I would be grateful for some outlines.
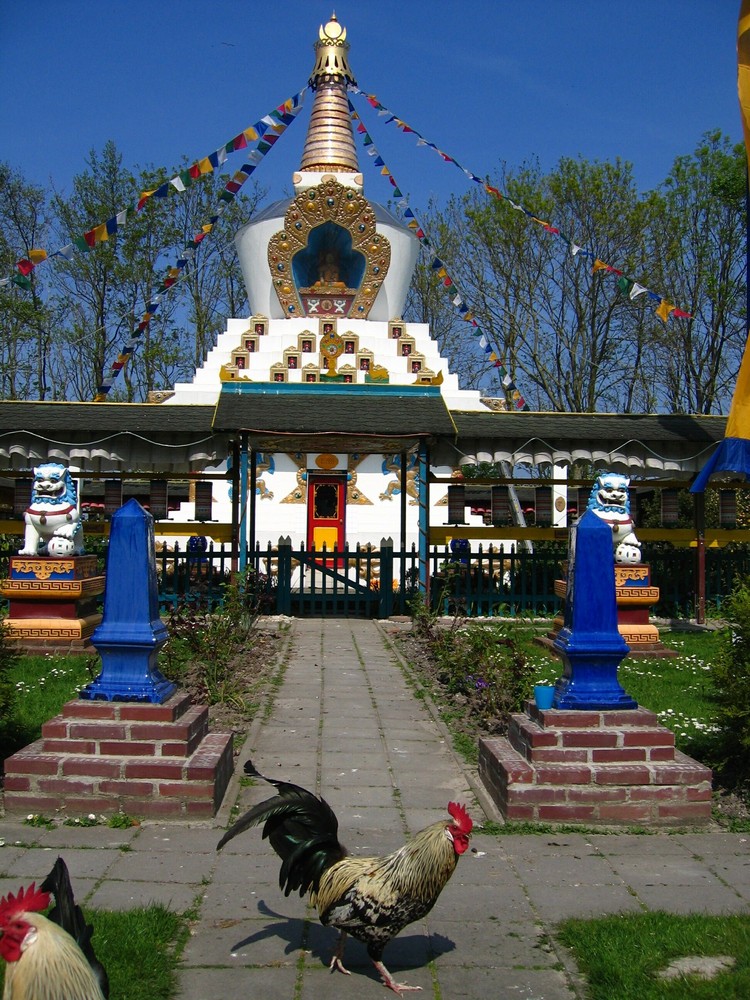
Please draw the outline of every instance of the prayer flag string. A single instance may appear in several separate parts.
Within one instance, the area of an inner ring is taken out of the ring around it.
[[[159,306],[164,295],[183,275],[184,269],[195,254],[202,241],[209,235],[227,207],[235,198],[241,188],[279,138],[296,118],[302,108],[302,91],[299,95],[282,105],[269,116],[273,122],[258,139],[255,147],[247,157],[247,162],[229,179],[220,195],[214,213],[185,247],[148,303],[142,318],[127,343],[123,345],[116,360],[112,365],[108,374],[97,387],[94,403],[105,401],[117,377],[129,360]]]
[[[670,317],[691,319],[692,315],[671,303],[660,294],[649,289],[626,275],[620,270],[596,257],[595,253],[577,244],[556,226],[541,218],[524,206],[515,202],[496,187],[461,164],[458,160],[446,153],[380,103],[375,95],[366,93],[354,85],[349,85],[349,90],[363,97],[377,112],[379,117],[385,117],[385,124],[394,124],[402,133],[416,136],[418,146],[425,146],[437,153],[444,162],[452,164],[470,180],[480,185],[489,196],[505,203],[565,243],[570,253],[575,257],[593,260],[592,273],[612,274],[618,278],[618,289],[632,300],[644,293],[657,304],[654,312],[665,325]]]
[[[507,369],[499,358],[496,347],[489,336],[482,330],[473,313],[458,289],[445,264],[439,257],[433,254],[430,268],[448,291],[452,303],[463,320],[471,324],[473,336],[479,338],[479,346],[498,371],[503,387],[510,397],[516,409],[529,410],[528,405]],[[349,108],[356,132],[361,137],[364,148],[381,175],[386,177],[393,188],[397,203],[407,221],[407,225],[423,246],[432,253],[432,249],[428,236],[411,208],[407,197],[402,192],[354,107],[350,100]]]
[[[245,129],[218,149],[193,163],[178,174],[151,190],[142,191],[136,201],[104,222],[93,227],[64,246],[51,253],[42,248],[33,248],[28,253],[28,257],[19,259],[15,265],[16,272],[11,276],[0,278],[0,287],[13,283],[27,290],[31,288],[30,272],[43,261],[58,256],[72,261],[75,251],[87,252],[119,231],[134,214],[141,211],[152,197],[165,198],[173,191],[182,193],[201,177],[214,171],[224,164],[231,153],[247,147],[250,142],[258,142],[255,153],[266,143],[272,145],[288,124],[288,116],[295,117],[301,107],[307,87],[252,125]]]

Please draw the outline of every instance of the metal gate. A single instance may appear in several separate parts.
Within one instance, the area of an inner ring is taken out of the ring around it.
[[[359,546],[316,550],[302,546],[293,549],[290,541],[282,539],[277,547],[265,550],[257,549],[254,555],[253,566],[256,576],[274,579],[276,613],[298,616],[371,617],[386,618],[393,614],[406,614],[418,588],[418,557],[415,550],[394,556],[392,540],[383,540],[377,549]]]

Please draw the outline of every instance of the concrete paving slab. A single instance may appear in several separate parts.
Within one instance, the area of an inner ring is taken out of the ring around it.
[[[72,880],[83,878],[92,878],[97,879],[103,877],[123,855],[118,849],[103,848],[96,850],[89,849],[66,852],[65,859]],[[34,848],[24,851],[10,862],[4,865],[6,878],[14,879],[42,881],[51,870],[59,853],[57,848]]]
[[[132,845],[139,835],[140,827],[131,827],[123,830],[110,828],[105,824],[91,827],[67,826],[63,825],[47,832],[43,841],[44,848],[50,848],[62,851],[70,849],[89,848],[108,848],[119,849]]]
[[[641,904],[625,885],[594,885],[581,883],[556,886],[527,886],[530,903],[541,920],[554,924],[568,917],[590,918],[608,914],[624,912],[640,912],[643,908]]]
[[[501,967],[509,968],[516,967],[553,968],[557,963],[557,957],[550,947],[546,936],[542,929],[531,920],[519,921],[501,919],[463,920],[446,920],[430,914],[429,921],[430,935],[439,943],[434,950],[438,969],[454,966],[465,967],[469,955],[472,967],[496,968]],[[440,949],[440,939],[451,942],[452,947]]]
[[[135,852],[162,853],[167,854],[194,853],[207,854],[214,852],[218,839],[216,829],[211,826],[202,826],[169,824],[141,826],[139,834],[130,841],[130,849]]]
[[[438,980],[442,996],[455,1000],[476,1000],[490,997],[494,1000],[509,1000],[514,997],[526,1000],[575,1000],[576,994],[572,989],[564,973],[556,971],[540,971],[532,969],[482,968],[464,968],[449,967],[438,971]]]
[[[183,913],[191,907],[201,888],[200,884],[142,881],[120,881],[108,878],[100,883],[94,892],[87,899],[88,904],[97,908],[118,911],[125,911],[153,904],[159,904],[177,913]],[[78,881],[75,882],[74,891],[78,890]]]
[[[108,867],[108,877],[124,881],[144,881],[156,883],[183,883],[198,884],[209,878],[216,863],[215,854],[194,852],[189,853],[181,852],[174,854],[162,851],[153,853],[145,852],[118,853]],[[84,856],[88,854],[99,855],[99,851],[79,852]]]
[[[638,899],[649,910],[664,910],[675,914],[707,913],[719,915],[726,913],[747,912],[747,901],[729,888],[718,883],[714,884],[685,885],[673,886],[668,883],[659,885],[653,884],[649,885],[639,884],[634,887]]]
[[[291,1000],[295,997],[296,969],[281,967],[265,968],[249,968],[240,966],[232,968],[192,968],[182,971],[179,978],[179,1000],[232,1000],[236,998],[261,997],[265,1000]]]
[[[296,966],[302,945],[305,922],[303,909],[300,917],[291,917],[285,920],[273,919],[240,920],[228,918],[200,922],[192,929],[181,960],[186,966],[228,965],[234,962],[256,965]]]

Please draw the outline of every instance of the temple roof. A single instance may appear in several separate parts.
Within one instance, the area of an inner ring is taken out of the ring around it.
[[[214,427],[225,432],[241,430],[248,433],[253,446],[264,451],[320,450],[375,453],[408,450],[422,437],[433,440],[440,435],[454,436],[455,430],[450,414],[439,392],[409,392],[407,387],[395,386],[381,392],[352,392],[345,386],[331,386],[312,392],[298,391],[301,387],[290,386],[236,394],[228,387],[223,391],[216,408]]]
[[[621,467],[633,474],[689,476],[698,471],[726,430],[725,416],[527,412],[510,413],[449,411],[439,395],[392,386],[389,392],[373,393],[351,392],[344,384],[313,393],[291,386],[247,393],[224,389],[217,405],[176,405],[2,401],[0,405],[0,467],[25,470],[46,459],[76,465],[87,471],[186,472],[221,462],[229,451],[229,440],[244,430],[257,450],[319,450],[377,452],[410,449],[421,436],[431,443],[431,463],[457,466],[465,462],[496,461],[566,464],[577,461]]]
[[[502,413],[496,412],[468,413],[452,410],[451,414],[458,434],[454,442],[444,439],[433,456],[435,461],[455,465],[483,462],[502,462],[535,465],[552,463],[566,465],[576,462],[602,464],[614,470],[647,475],[668,473],[686,478],[700,470],[717,443],[724,437],[726,417],[671,414],[621,414],[532,412]]]

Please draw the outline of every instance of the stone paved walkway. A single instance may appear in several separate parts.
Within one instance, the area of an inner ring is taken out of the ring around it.
[[[289,630],[285,672],[270,719],[254,723],[241,754],[237,777],[215,824],[149,824],[123,832],[106,828],[37,830],[9,820],[0,820],[0,893],[47,874],[58,851],[67,861],[78,895],[93,906],[124,908],[154,900],[182,910],[197,903],[199,916],[184,952],[180,977],[180,1000],[316,1000],[385,996],[362,945],[349,940],[346,960],[353,976],[331,975],[326,967],[337,932],[322,926],[298,896],[284,897],[277,886],[279,862],[256,828],[240,835],[218,855],[214,849],[236,798],[241,810],[273,792],[263,785],[244,787],[239,778],[242,762],[250,757],[261,772],[320,791],[338,814],[341,839],[353,853],[383,853],[398,847],[410,834],[446,815],[445,807],[452,798],[466,802],[478,826],[491,811],[471,769],[455,755],[445,733],[423,701],[414,697],[388,636],[394,625],[354,620],[294,620]],[[526,1000],[570,1000],[584,995],[567,955],[558,951],[550,932],[562,917],[658,909],[676,912],[746,912],[750,901],[750,835],[715,833],[640,836],[598,834],[495,836],[479,831],[428,919],[408,927],[385,949],[385,963],[401,979],[424,988],[423,996],[448,1000],[522,997]]]

